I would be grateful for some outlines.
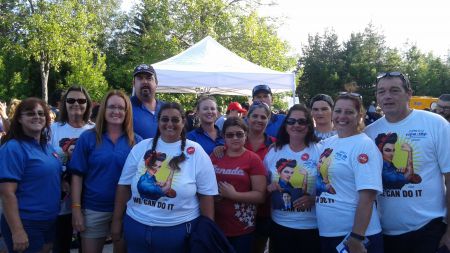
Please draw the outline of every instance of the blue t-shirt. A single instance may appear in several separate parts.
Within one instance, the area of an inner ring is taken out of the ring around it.
[[[286,116],[287,115],[281,114],[272,114],[272,115],[266,128],[265,133],[270,136],[272,136],[276,138],[278,136],[278,132]]]
[[[157,116],[159,112],[161,107],[165,103],[156,99],[156,108],[154,113],[148,110],[148,108],[144,106],[141,102],[136,96],[132,96],[130,99],[132,105],[133,117],[133,122],[134,132],[140,136],[144,139],[153,138],[156,134],[158,126],[158,121]]]
[[[68,166],[68,170],[72,173],[83,177],[83,185],[82,200],[83,208],[101,212],[112,212],[114,208],[115,192],[116,186],[121,175],[122,169],[128,155],[132,148],[128,144],[128,139],[126,135],[122,135],[115,144],[110,139],[105,132],[102,136],[102,143],[97,147],[96,140],[96,134],[94,130],[88,130],[81,134],[79,138],[71,159]],[[137,143],[143,139],[139,136],[135,134],[135,142]]]
[[[218,127],[216,125],[215,128],[217,132],[217,137],[214,141],[201,127],[195,129],[191,131],[187,134],[187,138],[195,142],[199,143],[208,155],[210,155],[213,151],[216,146],[224,146],[225,144],[224,139],[220,136],[220,132]]]
[[[30,220],[51,220],[57,218],[60,207],[60,199],[61,195],[60,186],[61,181],[62,165],[55,151],[50,144],[41,145],[35,139],[28,138],[25,140],[11,140],[4,144],[0,148],[0,182],[17,182],[16,197],[18,201],[19,215],[21,219]]]

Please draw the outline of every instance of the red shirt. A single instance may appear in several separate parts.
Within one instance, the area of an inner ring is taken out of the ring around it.
[[[237,192],[247,192],[252,190],[250,177],[254,175],[266,175],[266,171],[260,158],[254,153],[248,150],[246,150],[240,157],[230,157],[225,154],[221,159],[216,158],[212,153],[211,159],[215,169],[217,180],[219,182],[227,182],[234,186]],[[256,205],[254,204],[236,202],[230,199],[222,198],[221,200],[215,203],[215,219],[217,224],[224,232],[226,236],[237,236],[246,234],[254,231],[255,223]]]

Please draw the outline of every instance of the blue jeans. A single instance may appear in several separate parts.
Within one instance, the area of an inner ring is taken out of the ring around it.
[[[345,237],[346,236],[334,237],[322,237],[321,235],[320,239],[321,245],[321,252],[324,253],[335,253],[337,252],[336,247],[342,242]],[[382,253],[384,252],[383,245],[383,237],[382,233],[379,233],[374,235],[368,236],[367,237],[369,240],[369,244],[367,248],[367,253]]]
[[[186,240],[187,236],[187,228],[189,222],[193,228],[198,220],[198,219],[185,223],[174,226],[165,227],[155,226],[149,226],[138,222],[132,218],[125,214],[123,224],[124,234],[124,238],[126,242],[128,253],[140,253],[145,252],[160,253],[181,253],[186,252],[187,244]]]
[[[23,228],[27,234],[29,242],[29,247],[23,253],[33,253],[41,251],[44,245],[45,244],[49,244],[53,242],[55,233],[56,220],[45,220],[41,221],[27,220],[22,219]],[[12,235],[9,226],[6,221],[5,217],[2,214],[1,221],[1,230],[4,240],[9,252],[13,252],[13,246]]]

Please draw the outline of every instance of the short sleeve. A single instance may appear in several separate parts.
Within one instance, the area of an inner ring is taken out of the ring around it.
[[[202,148],[197,143],[198,147],[196,149],[195,156],[196,176],[195,174],[197,188],[197,192],[204,195],[218,195],[218,188],[214,168],[210,158]]]
[[[437,130],[438,134],[436,135],[436,139],[438,139],[433,142],[436,143],[436,148],[437,158],[439,166],[441,173],[449,173],[450,171],[450,153],[448,150],[448,143],[450,139],[450,124],[443,119],[441,124],[440,125]]]
[[[361,142],[360,148],[356,149],[353,154],[352,163],[352,167],[354,172],[356,189],[359,191],[360,190],[368,189],[375,190],[381,193],[382,191],[382,168],[383,164],[381,155],[374,143],[368,138]]]
[[[21,181],[24,172],[26,159],[26,155],[21,145],[17,140],[11,140],[1,146],[0,151],[0,182],[15,181]]]
[[[73,174],[82,176],[86,174],[89,169],[89,164],[88,164],[90,152],[90,141],[92,141],[89,137],[92,135],[96,135],[90,130],[88,130],[81,134],[81,135],[77,141],[75,148],[73,152],[72,157],[68,165],[68,171]],[[93,141],[95,141],[95,137]]]

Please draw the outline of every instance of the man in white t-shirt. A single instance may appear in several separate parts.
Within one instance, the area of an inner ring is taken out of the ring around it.
[[[446,246],[450,249],[450,231],[444,222],[449,204],[450,174],[450,152],[448,152],[448,143],[450,139],[450,129],[448,123],[440,116],[426,111],[409,109],[409,102],[412,92],[408,78],[400,72],[389,72],[378,75],[376,82],[376,93],[377,101],[386,116],[367,127],[365,131],[368,136],[374,140],[383,157],[383,194],[378,197],[378,204],[381,216],[381,223],[384,235],[385,252],[431,253],[436,252],[438,248]],[[396,138],[389,138],[395,135]]]

